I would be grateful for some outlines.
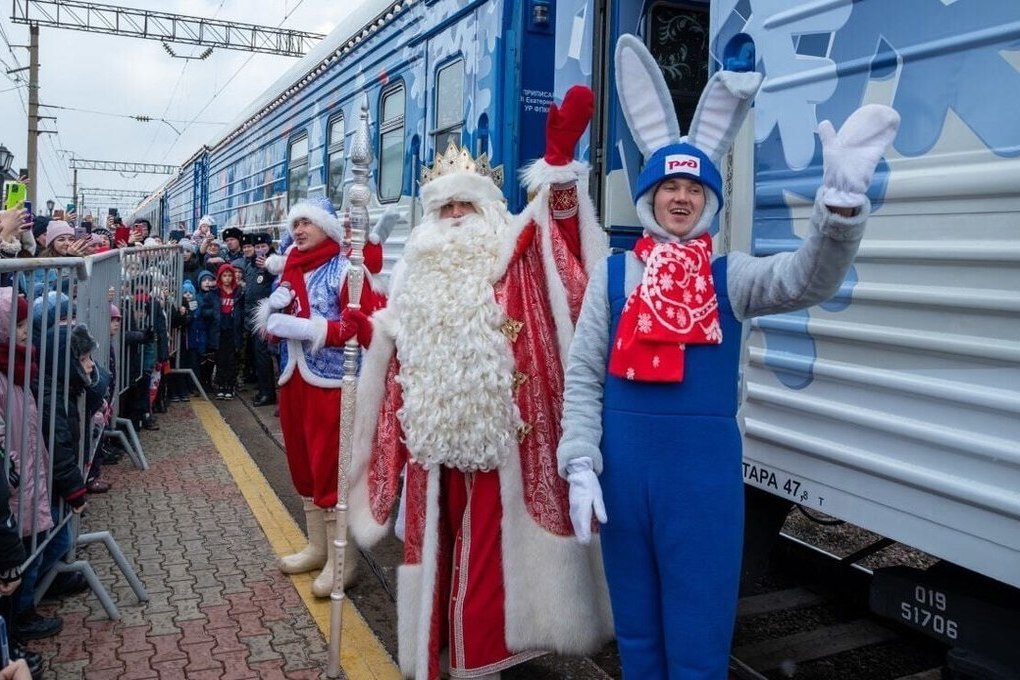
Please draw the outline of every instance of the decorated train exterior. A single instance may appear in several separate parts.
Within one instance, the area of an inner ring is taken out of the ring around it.
[[[515,212],[527,201],[516,172],[543,151],[545,112],[572,84],[587,83],[596,91],[596,118],[578,153],[593,166],[588,190],[595,198],[612,245],[625,247],[639,231],[629,191],[642,164],[615,99],[612,56],[617,35],[641,35],[664,69],[684,130],[708,74],[750,37],[752,63],[766,78],[725,170],[729,188],[715,234],[718,248],[765,254],[794,249],[803,235],[822,168],[816,124],[828,118],[838,126],[862,103],[888,103],[902,114],[902,128],[871,189],[873,212],[855,267],[835,298],[811,310],[762,318],[748,325],[742,390],[746,484],[775,496],[850,522],[938,557],[1013,593],[1020,587],[1020,49],[1020,4],[1016,0],[954,1],[675,0],[422,0],[398,2],[370,0],[243,112],[225,134],[197,152],[145,206],[164,230],[194,227],[200,214],[213,214],[219,227],[278,228],[290,204],[306,196],[328,195],[342,211],[349,178],[347,156],[362,97],[367,95],[374,145],[372,214],[396,205],[405,216],[386,248],[390,266],[415,222],[419,169],[452,140],[505,166],[507,204]],[[940,591],[941,608],[907,590],[892,615],[951,643],[981,633],[973,628],[947,635],[945,621],[958,614]],[[909,583],[938,591],[926,574],[912,574]]]

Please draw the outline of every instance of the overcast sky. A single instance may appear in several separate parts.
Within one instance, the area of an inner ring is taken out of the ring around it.
[[[40,102],[66,108],[40,109],[40,115],[55,115],[58,119],[42,121],[41,128],[59,132],[40,136],[36,202],[43,206],[47,198],[71,195],[70,158],[156,163],[178,165],[223,131],[239,112],[296,62],[295,58],[217,49],[205,61],[171,58],[159,41],[44,27],[40,28]],[[277,27],[326,34],[363,2],[355,0],[101,0],[105,4]],[[6,70],[28,65],[28,49],[7,46],[28,44],[28,26],[10,21],[11,0],[3,0],[0,43],[0,142],[15,153],[13,169],[27,167],[27,71],[7,76]],[[164,175],[125,176],[120,173],[78,170],[79,188],[155,190],[168,177]],[[172,49],[180,55],[198,55],[203,47],[173,44]],[[127,117],[138,115],[162,118],[170,122],[138,122]]]

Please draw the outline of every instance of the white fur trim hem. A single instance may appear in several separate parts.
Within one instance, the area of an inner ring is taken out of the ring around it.
[[[405,565],[397,566],[397,605],[398,627],[398,660],[401,672],[405,678],[414,678],[417,652],[417,638],[414,626],[419,620],[419,608],[421,603],[422,569],[421,565]]]

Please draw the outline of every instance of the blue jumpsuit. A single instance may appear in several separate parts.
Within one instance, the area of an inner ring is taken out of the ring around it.
[[[725,680],[738,595],[743,519],[743,496],[741,440],[736,418],[741,324],[735,319],[727,294],[727,257],[719,257],[711,264],[724,343],[717,345],[688,345],[685,351],[685,379],[679,383],[632,382],[607,374],[604,388],[601,484],[609,522],[601,528],[601,543],[625,680]],[[612,322],[609,337],[612,342],[627,295],[624,291],[625,254],[609,257],[607,289]]]

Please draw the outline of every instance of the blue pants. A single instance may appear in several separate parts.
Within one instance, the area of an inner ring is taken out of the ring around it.
[[[617,639],[625,680],[726,680],[739,585],[743,523],[743,498],[739,436],[728,418],[686,417],[679,428],[675,417],[629,414],[627,426],[607,430],[603,440],[604,468],[600,479],[609,521],[602,528],[601,543],[614,616]]]

